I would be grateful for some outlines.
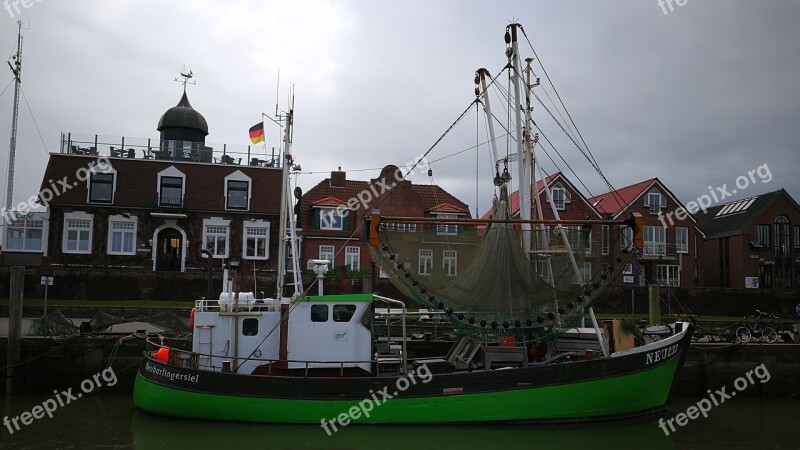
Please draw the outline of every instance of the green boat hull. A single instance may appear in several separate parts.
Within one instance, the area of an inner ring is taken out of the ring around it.
[[[178,389],[160,384],[146,378],[140,370],[135,383],[134,394],[135,404],[144,411],[162,415],[190,418],[251,422],[286,423],[320,423],[324,419],[330,420],[342,417],[337,424],[350,420],[346,414],[349,410],[354,423],[373,424],[415,424],[489,422],[577,421],[643,414],[662,409],[667,402],[672,384],[683,358],[674,357],[663,364],[624,375],[609,376],[578,382],[487,392],[405,398],[402,394],[378,404],[374,402],[368,416],[359,407],[360,400],[269,398],[257,396],[221,394]]]

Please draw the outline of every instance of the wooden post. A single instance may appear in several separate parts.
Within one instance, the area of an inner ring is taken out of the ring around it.
[[[649,287],[649,321],[651,326],[661,324],[660,294],[660,290],[658,284],[651,284]]]
[[[22,322],[23,293],[24,283],[24,266],[11,266],[10,272],[9,313],[6,384],[6,394],[9,395],[13,392],[15,365],[19,363],[20,351],[19,344]]]

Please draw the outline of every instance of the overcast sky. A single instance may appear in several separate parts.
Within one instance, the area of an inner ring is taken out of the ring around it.
[[[17,202],[37,193],[49,152],[57,152],[61,132],[157,138],[156,125],[162,113],[180,100],[181,86],[173,80],[184,66],[193,70],[197,84],[188,88],[190,103],[208,119],[210,143],[249,144],[247,129],[275,108],[277,73],[280,68],[280,106],[285,109],[289,82],[296,88],[294,152],[304,171],[321,173],[301,175],[298,183],[306,190],[341,165],[351,179],[371,179],[379,170],[354,172],[391,164],[402,165],[426,151],[474,99],[473,71],[484,66],[496,75],[506,62],[503,35],[509,21],[520,21],[604,174],[616,188],[657,176],[685,203],[726,182],[729,192],[738,176],[767,163],[773,180],[747,187],[725,201],[784,188],[800,200],[800,87],[800,1],[689,0],[684,6],[660,7],[657,0],[456,2],[452,1],[190,1],[121,0],[117,1],[37,0],[30,7],[0,11],[0,53],[7,58],[15,52],[17,18],[25,22],[23,69],[23,99],[20,113],[14,198]],[[433,180],[475,209],[477,177],[478,209],[487,209],[492,193],[488,146],[433,163]],[[606,192],[600,179],[537,102],[534,117],[594,196]],[[474,110],[429,154],[430,161],[464,150],[487,139]],[[0,177],[4,191],[14,87],[0,97]],[[267,146],[279,146],[280,135],[275,126],[267,126]],[[0,92],[13,78],[5,63],[0,69]],[[557,170],[543,154],[546,172]],[[413,182],[430,183],[428,176],[416,175]],[[533,56],[523,39],[522,57]],[[505,115],[495,96],[495,115]],[[573,181],[575,177],[559,160],[559,165]],[[499,142],[505,155],[506,139]]]

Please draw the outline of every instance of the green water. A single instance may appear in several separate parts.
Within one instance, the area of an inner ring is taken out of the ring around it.
[[[329,437],[320,426],[244,424],[180,420],[150,416],[134,410],[130,395],[98,394],[83,396],[56,410],[52,418],[44,417],[12,433],[0,423],[0,448],[5,449],[237,449],[437,449],[570,449],[640,449],[702,449],[715,448],[800,449],[800,401],[780,399],[735,398],[711,410],[707,419],[699,417],[667,436],[658,427],[658,415],[642,419],[579,425],[418,427],[350,426]],[[4,399],[3,416],[16,417],[46,400],[48,396],[27,394]],[[694,404],[698,399],[678,399],[672,402],[671,412],[661,417],[668,418]]]

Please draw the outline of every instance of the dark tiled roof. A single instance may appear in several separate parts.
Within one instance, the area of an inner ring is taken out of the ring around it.
[[[252,180],[252,195],[250,213],[279,214],[282,173],[280,169],[262,168],[234,165],[180,162],[118,158],[108,158],[112,166],[117,172],[116,187],[113,204],[99,206],[138,208],[149,209],[153,208],[158,197],[158,173],[172,166],[186,174],[185,203],[186,209],[205,211],[225,211],[225,177],[239,170]],[[64,192],[53,197],[48,203],[77,206],[87,204],[88,192],[86,181],[80,181],[76,178],[79,170],[88,168],[93,162],[97,164],[97,158],[85,156],[51,154],[41,185],[42,193],[46,189],[52,191],[51,185]],[[66,190],[57,182],[65,178],[71,189]]]
[[[705,212],[700,211],[693,215],[698,225],[706,234],[709,239],[731,236],[745,233],[770,205],[784,194],[793,204],[797,205],[784,189],[756,196],[753,202],[740,203],[747,207],[737,211],[730,211],[736,209],[733,204],[742,202],[739,200],[710,208]],[[726,209],[721,215],[719,212]]]

